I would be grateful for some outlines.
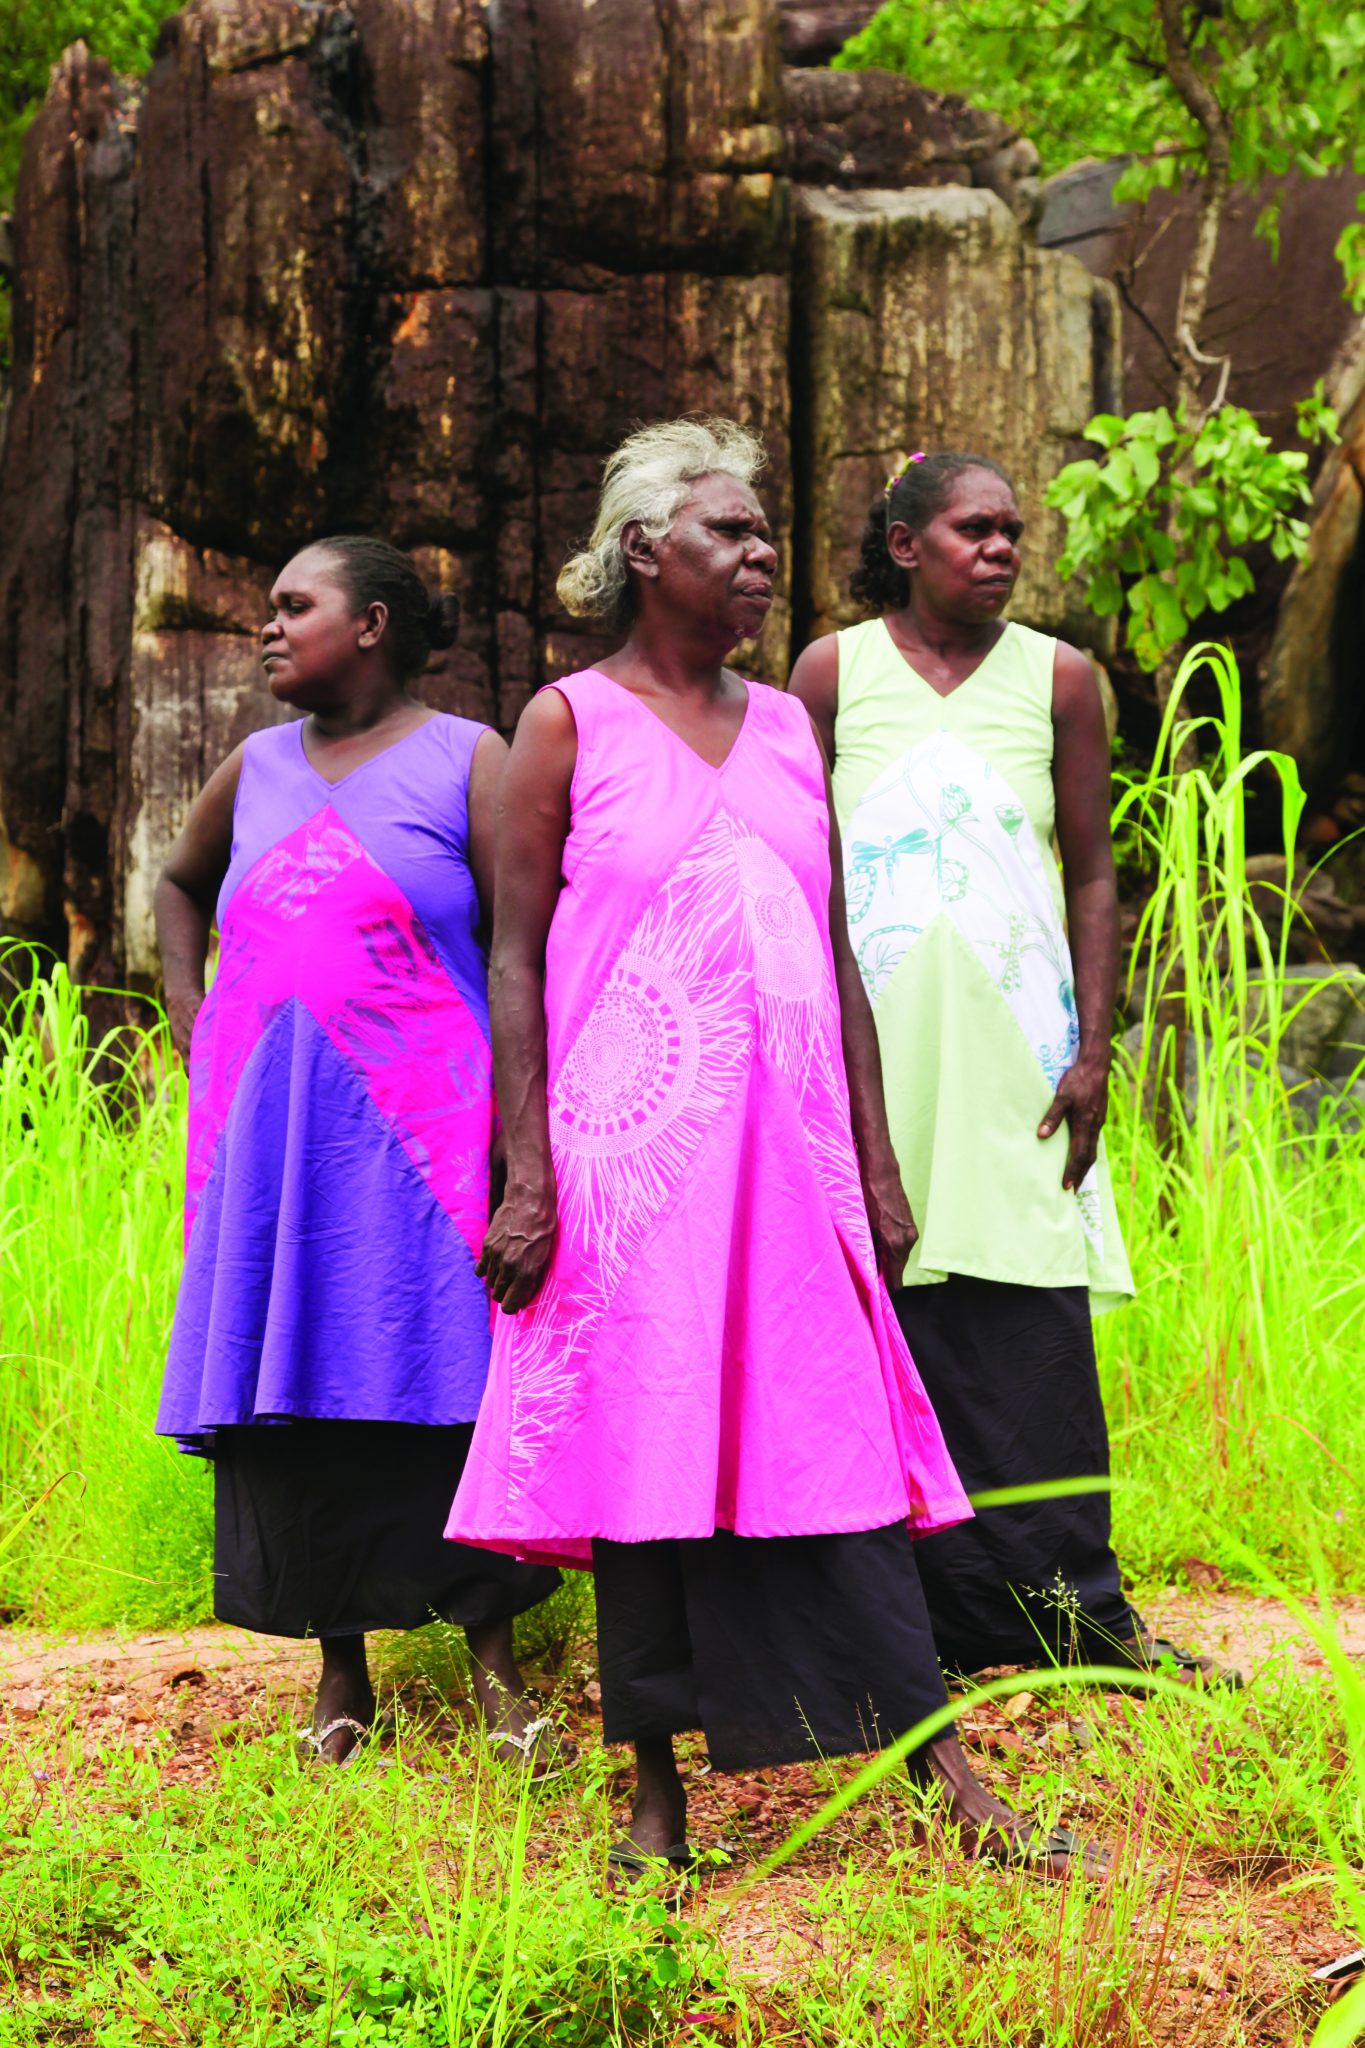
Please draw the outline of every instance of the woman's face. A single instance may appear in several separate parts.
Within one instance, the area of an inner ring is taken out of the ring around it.
[[[290,561],[277,577],[269,597],[270,616],[262,631],[262,662],[271,694],[280,701],[306,710],[344,694],[348,678],[356,672],[359,650],[375,643],[372,614],[379,606],[358,615],[339,575],[337,562],[324,551],[309,547]]]
[[[652,545],[657,587],[670,604],[694,617],[712,620],[730,634],[730,645],[758,634],[771,605],[777,559],[766,518],[754,492],[731,476],[715,473],[697,479],[667,534]]]
[[[945,503],[920,531],[914,532],[901,522],[893,522],[886,537],[892,558],[912,576],[915,595],[941,616],[964,623],[984,623],[997,617],[1009,600],[1020,570],[1019,543],[1024,528],[1014,494],[1008,484],[989,470],[973,469],[960,473],[953,481]]]

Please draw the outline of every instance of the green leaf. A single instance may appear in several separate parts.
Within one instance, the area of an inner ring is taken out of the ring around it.
[[[1084,430],[1085,438],[1096,442],[1106,449],[1114,447],[1123,437],[1128,425],[1123,419],[1111,414],[1097,414],[1089,421]]]

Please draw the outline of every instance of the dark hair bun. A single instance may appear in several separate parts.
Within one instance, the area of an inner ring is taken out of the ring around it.
[[[457,641],[461,614],[459,600],[454,594],[433,593],[428,603],[427,633],[431,649],[440,650],[451,646]]]
[[[459,601],[452,595],[431,593],[408,555],[388,541],[374,536],[346,534],[328,537],[313,544],[336,560],[341,580],[358,614],[372,603],[381,602],[389,613],[384,640],[398,675],[406,680],[421,672],[433,651],[451,646],[457,638],[460,614]]]

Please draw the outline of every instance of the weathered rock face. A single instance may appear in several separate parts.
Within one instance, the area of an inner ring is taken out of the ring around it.
[[[1094,645],[1101,624],[1085,611],[1078,590],[1060,584],[1052,567],[1063,541],[1060,522],[1040,505],[1043,487],[1078,450],[1090,414],[1111,402],[1116,320],[1112,292],[1072,261],[1038,249],[1000,199],[990,192],[949,187],[897,192],[806,192],[801,195],[797,279],[799,386],[808,397],[799,428],[803,472],[810,480],[806,577],[815,631],[851,622],[857,615],[846,590],[870,504],[891,470],[913,449],[960,448],[989,454],[1012,475],[1027,513],[1022,572],[1011,615],[1040,628]]]
[[[793,174],[803,183],[851,188],[974,183],[974,173],[995,158],[1010,142],[1010,132],[1002,121],[964,101],[930,91],[897,74],[794,69],[786,85]]]
[[[508,727],[539,683],[593,657],[601,643],[557,609],[553,583],[567,551],[590,522],[603,457],[635,421],[694,409],[733,412],[762,433],[772,457],[764,491],[783,555],[778,601],[750,665],[784,681],[793,627],[844,616],[839,588],[871,486],[908,435],[973,441],[1017,468],[1031,493],[1105,391],[1092,281],[1063,259],[1039,257],[1008,210],[985,191],[931,192],[918,230],[895,190],[803,199],[802,256],[793,276],[800,182],[935,186],[1015,178],[988,117],[892,80],[784,70],[795,14],[770,0],[195,0],[167,25],[152,73],[129,87],[78,46],[62,61],[29,142],[16,212],[15,384],[0,472],[0,925],[57,943],[90,980],[154,980],[151,890],[167,845],[203,776],[243,733],[276,715],[259,679],[256,639],[273,573],[296,547],[328,529],[381,530],[409,549],[429,580],[461,595],[462,639],[423,678],[430,702]],[[1042,566],[1053,544],[1039,525],[1023,615],[1057,623]],[[793,430],[806,453],[800,491],[793,480]]]

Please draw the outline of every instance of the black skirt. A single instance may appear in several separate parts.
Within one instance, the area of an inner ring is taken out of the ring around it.
[[[557,1571],[443,1539],[442,1533],[471,1439],[473,1424],[433,1427],[399,1423],[301,1419],[293,1422],[222,1429],[215,1436],[215,1614],[219,1620],[264,1633],[293,1637],[354,1635],[376,1629],[407,1630],[439,1618],[469,1627],[505,1620],[539,1603],[561,1582]]]
[[[708,1539],[630,1543],[593,1541],[604,1739],[614,1742],[702,1729],[712,1763],[721,1770],[744,1769],[883,1747],[947,1701],[907,1529],[900,1524],[861,1533],[753,1539],[721,1532]]]
[[[967,1493],[1109,1473],[1109,1454],[1086,1288],[1036,1288],[951,1274],[945,1282],[902,1289],[893,1296],[896,1313]],[[973,1521],[925,1538],[915,1548],[936,1643],[947,1668],[969,1672],[997,1663],[1110,1661],[1113,1641],[1133,1635],[1133,1617],[1122,1592],[1118,1562],[1111,1546],[1110,1499],[1107,1492],[980,1510]]]

